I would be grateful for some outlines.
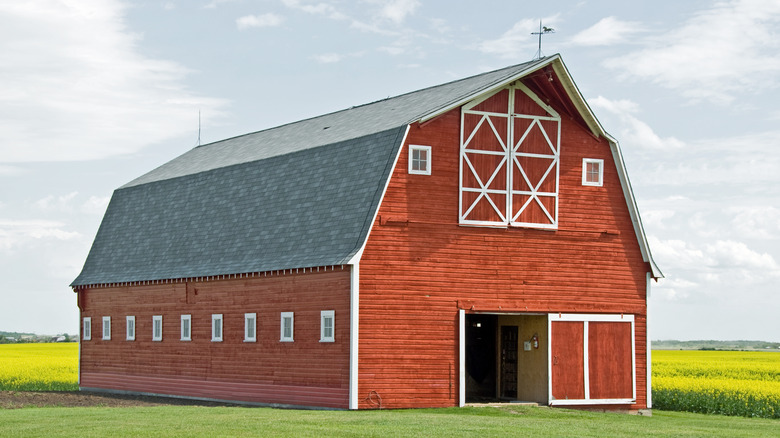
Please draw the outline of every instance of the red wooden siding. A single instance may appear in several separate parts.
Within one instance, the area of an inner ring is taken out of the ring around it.
[[[551,327],[552,387],[552,395],[554,399],[585,399],[584,369],[584,324],[580,322],[554,322]]]
[[[590,322],[588,329],[588,339],[590,398],[595,399],[629,399],[633,398],[632,377],[631,325],[626,323],[602,322]]]
[[[349,354],[350,270],[337,267],[333,270],[300,274],[277,274],[246,279],[177,283],[164,285],[92,288],[79,291],[83,317],[93,317],[92,341],[82,341],[80,386],[87,387],[251,402],[348,408]],[[335,310],[335,343],[320,343],[320,314],[321,310]],[[280,312],[294,312],[294,342],[280,342]],[[257,342],[244,342],[244,313],[257,313]],[[223,314],[223,342],[211,342],[211,314]],[[180,318],[182,314],[191,314],[191,341],[180,341]],[[163,315],[163,340],[152,342],[152,315]],[[101,316],[112,316],[112,340],[100,340]],[[126,341],[125,319],[127,315],[135,315],[136,341]]]
[[[405,143],[432,146],[432,175],[407,175],[408,146],[402,150],[360,263],[359,408],[374,408],[379,395],[384,407],[454,406],[458,404],[458,308],[485,312],[590,313],[635,314],[637,401],[630,409],[645,408],[645,273],[650,269],[643,261],[607,140],[596,138],[567,116],[562,118],[558,230],[459,226],[459,179],[460,109],[453,110],[423,125],[412,125]],[[604,159],[604,186],[582,187],[582,158]]]

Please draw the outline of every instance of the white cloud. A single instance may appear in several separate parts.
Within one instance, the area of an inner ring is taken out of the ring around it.
[[[571,41],[574,45],[589,46],[597,46],[612,45],[626,42],[626,39],[635,33],[642,32],[642,28],[639,22],[620,21],[615,16],[609,16],[602,19],[591,27],[580,32],[573,37]]]
[[[340,54],[334,53],[325,53],[327,54],[314,55],[314,59],[321,63],[335,63],[341,61],[345,56]]]
[[[666,227],[664,223],[667,220],[672,218],[675,214],[675,210],[662,209],[664,210],[649,210],[642,213],[642,221],[646,227],[654,227],[660,229],[665,229]]]
[[[589,99],[589,103],[593,108],[605,110],[616,116],[622,125],[620,132],[619,138],[622,144],[629,144],[633,147],[638,147],[653,150],[667,150],[685,147],[685,143],[673,137],[661,137],[646,123],[637,118],[633,114],[639,111],[639,107],[636,103],[626,100],[621,100],[613,101],[599,95],[596,99]]]
[[[68,194],[59,196],[49,195],[33,203],[39,209],[45,211],[72,211],[72,202],[79,193],[74,191]]]
[[[419,0],[393,0],[386,3],[380,12],[382,17],[387,19],[399,25],[408,15],[412,15],[420,5]]]
[[[105,212],[107,208],[110,198],[109,196],[104,197],[94,196],[90,196],[82,205],[82,209],[85,213],[89,214],[102,216]]]
[[[730,211],[736,215],[731,222],[735,230],[743,236],[760,239],[780,239],[780,209],[770,206],[763,206],[759,207],[748,207],[732,208]]]
[[[211,9],[216,8],[222,4],[227,3],[233,2],[236,0],[212,0],[207,4],[202,7],[206,9]]]
[[[728,240],[719,240],[714,243],[705,246],[708,257],[712,260],[711,265],[717,268],[734,268],[750,270],[761,270],[773,275],[778,274],[778,265],[772,256],[767,253],[761,253],[751,250],[745,243]]]
[[[151,144],[180,136],[191,131],[192,121],[199,108],[210,114],[219,114],[226,101],[199,96],[184,88],[183,79],[190,72],[174,62],[147,58],[138,52],[137,43],[140,37],[131,33],[124,23],[124,5],[117,0],[66,2],[51,0],[40,0],[35,2],[1,2],[0,10],[0,82],[4,91],[0,92],[0,130],[4,136],[0,151],[4,162],[65,161],[98,159],[135,152]]]
[[[512,28],[506,31],[499,37],[495,39],[483,41],[477,44],[476,48],[480,51],[484,53],[498,56],[505,59],[525,59],[530,57],[530,53],[536,50],[537,46],[537,38],[530,33],[538,31],[539,21],[532,19],[524,19],[515,23]],[[547,17],[542,20],[546,27],[554,27],[558,17],[557,15],[552,17]],[[544,52],[544,44],[542,48]]]
[[[356,52],[344,54],[334,53],[327,53],[313,56],[314,59],[321,63],[327,64],[328,63],[336,63],[348,58],[358,58],[364,56],[366,52]]]
[[[313,4],[303,4],[298,0],[282,0],[282,2],[286,7],[304,12],[310,14],[323,15],[333,19],[346,19],[347,17],[343,14],[337,11],[335,7],[328,3],[321,2]]]
[[[237,19],[236,20],[236,24],[239,30],[241,30],[258,27],[260,28],[265,27],[272,27],[279,26],[283,21],[283,17],[272,13],[267,13],[259,15],[251,15],[243,16]]]
[[[16,247],[25,245],[23,243],[33,240],[43,240],[47,239],[64,240],[69,240],[81,237],[80,233],[72,231],[68,231],[63,228],[66,226],[63,222],[44,220],[4,220],[0,219],[0,250],[11,250]]]
[[[652,286],[651,292],[651,296],[659,296],[666,301],[678,301],[688,299],[692,294],[696,296],[696,291],[700,288],[699,284],[680,278],[666,278],[661,280],[657,286]]]
[[[692,101],[705,100],[723,104],[731,102],[737,92],[759,92],[764,89],[777,86],[780,75],[780,40],[776,36],[776,30],[780,24],[780,1],[732,0],[718,2],[708,9],[702,10],[674,29],[662,29],[659,35],[646,40],[648,48],[606,62],[608,67],[623,70],[629,76],[647,80],[668,88],[677,90]]]
[[[685,272],[690,273],[686,278],[698,277],[701,281],[720,286],[724,283],[744,285],[764,281],[770,278],[780,277],[780,267],[771,254],[755,251],[751,249],[743,242],[731,240],[717,240],[712,243],[706,243],[698,247],[694,243],[673,239],[663,241],[650,236],[648,240],[655,256],[661,266],[668,266],[668,272]]]
[[[394,56],[401,55],[405,53],[406,49],[401,47],[393,46],[388,46],[386,47],[380,47],[378,50]]]

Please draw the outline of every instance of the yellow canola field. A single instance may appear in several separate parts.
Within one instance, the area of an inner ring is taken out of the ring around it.
[[[0,390],[43,391],[65,391],[78,389],[78,343],[59,343],[55,344],[35,343],[33,344],[0,344]]]
[[[771,418],[780,418],[780,352],[695,351],[674,351],[654,350],[652,354],[653,378],[652,382],[653,398],[653,406],[659,409]]]

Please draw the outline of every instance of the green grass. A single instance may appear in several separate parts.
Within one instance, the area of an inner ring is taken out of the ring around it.
[[[245,436],[304,437],[308,436],[371,437],[534,436],[618,437],[622,436],[697,437],[780,437],[780,422],[773,420],[655,411],[652,417],[544,408],[517,407],[495,408],[481,407],[384,411],[304,411],[261,408],[178,406],[158,407],[106,408],[29,408],[0,411],[0,437],[133,436]]]

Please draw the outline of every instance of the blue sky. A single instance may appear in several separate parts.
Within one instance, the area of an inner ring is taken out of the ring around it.
[[[78,332],[76,297],[67,286],[79,273],[113,190],[197,145],[200,112],[201,144],[306,118],[530,60],[538,49],[533,33],[540,20],[557,31],[544,37],[543,54],[561,54],[582,93],[605,128],[620,141],[653,253],[667,278],[654,285],[651,300],[651,338],[656,339],[755,339],[780,341],[780,287],[780,91],[780,4],[776,1],[637,1],[467,2],[404,0],[377,1],[227,0],[149,1],[88,0],[38,0],[0,4],[0,249],[0,330],[46,333]]]

